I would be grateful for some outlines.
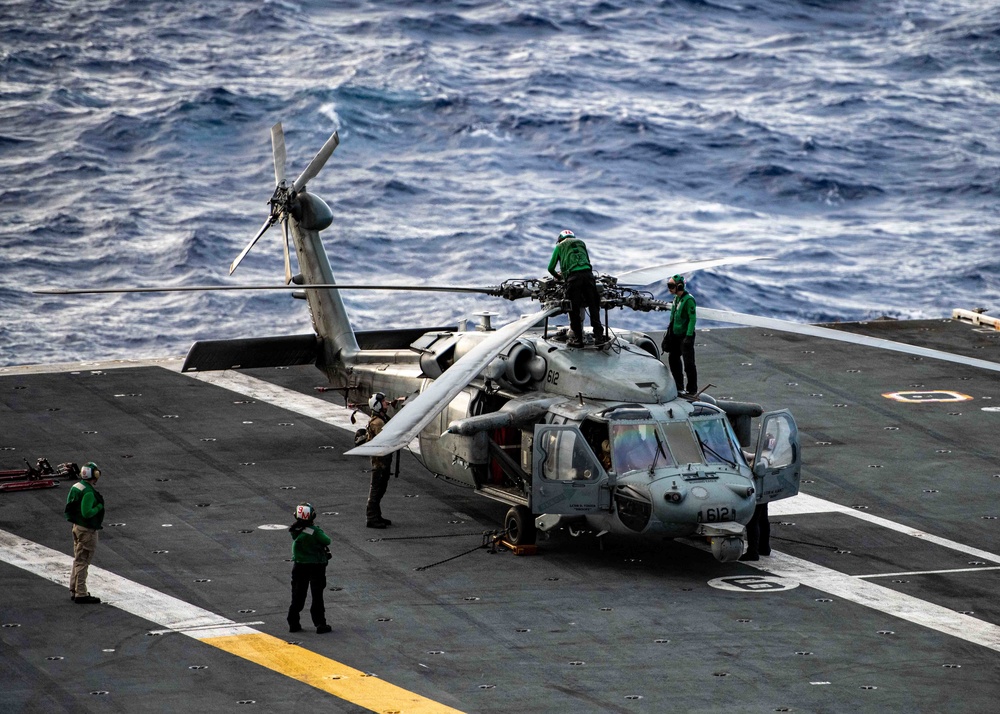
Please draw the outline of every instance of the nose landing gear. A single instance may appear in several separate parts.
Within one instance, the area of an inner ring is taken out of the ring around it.
[[[729,562],[736,561],[743,553],[745,544],[743,539],[738,537],[729,536],[725,537],[715,537],[710,539],[711,547],[713,555],[721,562]]]
[[[746,528],[738,522],[731,521],[708,524],[699,524],[697,534],[707,537],[713,554],[719,562],[729,562],[736,561],[744,551]]]

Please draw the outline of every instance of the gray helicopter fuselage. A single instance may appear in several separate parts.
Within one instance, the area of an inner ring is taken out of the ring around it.
[[[651,341],[640,333],[622,332],[610,350],[569,348],[562,339],[527,333],[471,383],[420,433],[417,457],[432,472],[467,485],[498,501],[529,507],[534,514],[549,514],[540,527],[566,525],[578,529],[657,537],[677,537],[695,534],[703,523],[747,524],[756,505],[753,475],[723,411],[715,406],[678,399],[670,372],[657,357],[633,343],[649,347]],[[330,376],[359,402],[370,392],[383,391],[390,399],[414,396],[453,361],[485,337],[485,331],[444,331],[425,334],[404,350],[361,350]],[[712,433],[715,453],[703,449],[699,443]],[[543,454],[546,438],[559,453]]]

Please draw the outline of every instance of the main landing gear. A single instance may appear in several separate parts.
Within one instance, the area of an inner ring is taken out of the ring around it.
[[[536,527],[531,512],[527,507],[518,505],[510,508],[504,520],[504,527],[507,535],[506,539],[512,546],[535,545],[537,534]]]

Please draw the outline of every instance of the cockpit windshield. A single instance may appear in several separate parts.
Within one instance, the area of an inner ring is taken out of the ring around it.
[[[726,463],[731,465],[746,464],[743,456],[736,443],[735,437],[728,422],[724,416],[716,418],[692,420],[692,424],[701,445],[704,456],[705,463]]]
[[[617,423],[611,422],[610,427],[611,443],[613,462],[618,473],[622,474],[636,470],[648,469],[654,466],[664,466],[675,465],[662,439],[658,437],[656,425],[652,423]]]

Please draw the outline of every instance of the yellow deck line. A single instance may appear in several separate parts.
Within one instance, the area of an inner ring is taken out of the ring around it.
[[[423,697],[371,675],[265,633],[255,633],[205,638],[201,641],[244,659],[305,683],[342,699],[377,712],[397,712],[401,714],[461,714],[460,711]]]

